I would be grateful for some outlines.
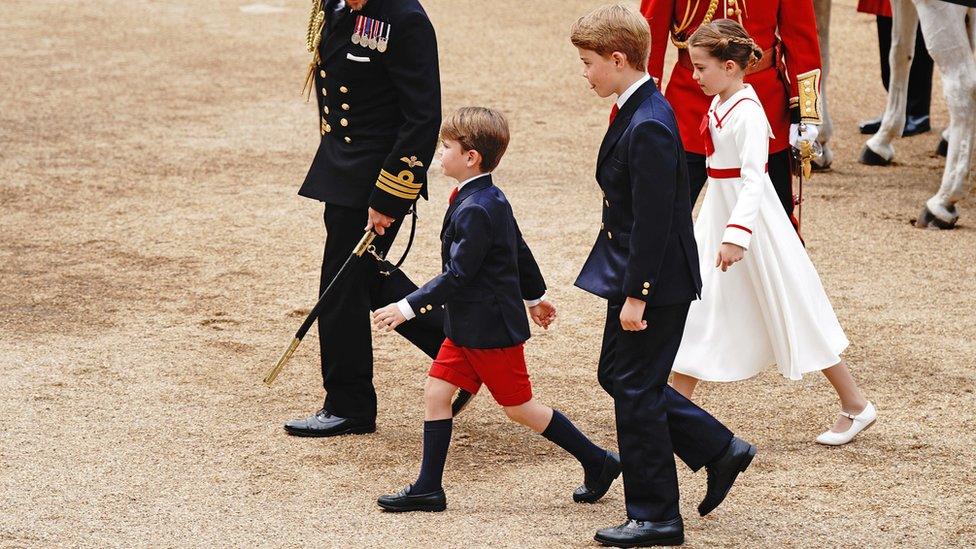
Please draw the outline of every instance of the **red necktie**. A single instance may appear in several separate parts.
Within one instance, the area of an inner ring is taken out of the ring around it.
[[[459,191],[459,187],[455,187],[452,191],[449,198],[449,205],[453,203],[457,196]]]
[[[611,113],[609,119],[609,124],[607,125],[612,125],[613,122],[617,115],[619,111],[619,106],[615,103],[612,108]]]

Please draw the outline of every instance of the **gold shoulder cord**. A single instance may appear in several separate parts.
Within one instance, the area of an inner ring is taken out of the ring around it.
[[[322,31],[325,21],[325,14],[322,4],[322,0],[313,0],[309,20],[306,36],[306,48],[313,56],[308,68],[301,94],[304,95],[306,102],[310,101],[311,92],[314,87],[314,73],[316,66],[320,63],[319,48],[322,37]]]
[[[696,0],[693,8],[689,0],[683,17],[681,23],[672,25],[671,34],[671,39],[674,45],[679,49],[687,49],[687,45],[688,36],[693,29],[690,29],[692,22],[700,4],[700,0]],[[742,24],[742,10],[738,4],[745,6],[746,0],[725,0],[726,10],[726,16],[730,18],[736,17]],[[713,19],[719,5],[719,0],[710,0],[708,7],[700,26],[709,24]]]

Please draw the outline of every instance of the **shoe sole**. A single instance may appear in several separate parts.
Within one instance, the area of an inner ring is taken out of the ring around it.
[[[446,504],[440,505],[421,505],[407,508],[392,506],[377,502],[378,504],[384,511],[391,512],[412,512],[416,511],[423,512],[442,512],[446,510]]]
[[[750,449],[739,464],[738,470],[733,477],[728,489],[722,496],[722,497],[715,505],[715,506],[703,513],[700,509],[699,511],[700,516],[705,516],[719,507],[723,503],[739,475],[747,469],[750,465],[758,451],[757,447],[754,445],[750,445]]]
[[[669,538],[662,538],[646,542],[623,542],[615,541],[603,538],[598,534],[594,536],[594,540],[604,545],[609,546],[625,548],[642,547],[667,546],[676,546],[681,545],[685,542],[683,535]]]
[[[339,431],[327,432],[323,432],[315,430],[310,430],[290,428],[286,426],[284,428],[288,435],[300,437],[313,437],[317,438],[339,436],[349,434],[368,434],[376,432],[376,425],[365,427],[354,427]]]

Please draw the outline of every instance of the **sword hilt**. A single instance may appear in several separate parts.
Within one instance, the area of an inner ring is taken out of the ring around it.
[[[354,249],[353,254],[358,257],[361,257],[367,250],[377,235],[373,230],[368,230],[363,236],[357,245]]]
[[[294,353],[301,341],[300,339],[296,337],[292,341],[289,346],[280,358],[276,364],[269,372],[263,380],[266,385],[270,387],[284,366]]]

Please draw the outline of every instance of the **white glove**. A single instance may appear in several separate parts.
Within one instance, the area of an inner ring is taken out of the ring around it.
[[[789,141],[792,147],[798,148],[799,142],[802,141],[815,142],[819,135],[819,126],[814,124],[807,123],[803,125],[803,132],[800,131],[800,124],[794,123],[790,125],[790,132]]]

